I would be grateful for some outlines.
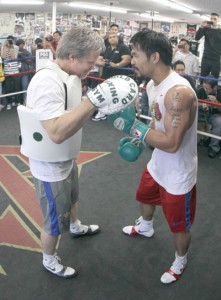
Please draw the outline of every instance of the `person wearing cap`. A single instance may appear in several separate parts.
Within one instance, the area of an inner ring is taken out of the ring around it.
[[[190,49],[190,43],[188,39],[182,38],[179,43],[179,44],[175,46],[174,54],[172,62],[172,64],[179,60],[183,61],[185,65],[185,73],[189,75],[197,75],[199,70],[199,64],[197,56],[192,53],[189,49]]]
[[[19,73],[19,67],[17,59],[19,50],[18,46],[14,45],[14,37],[10,34],[6,39],[3,46],[1,56],[4,61],[4,67],[5,81],[4,86],[5,84],[5,94],[12,93],[20,91],[20,80],[19,76],[15,75]],[[19,103],[20,99],[20,95],[12,95],[14,96],[6,97],[6,107],[9,111],[13,105],[14,106]],[[6,76],[9,75],[11,76]]]

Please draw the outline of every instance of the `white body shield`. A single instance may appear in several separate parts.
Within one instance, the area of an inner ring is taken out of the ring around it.
[[[56,144],[49,138],[47,133],[41,124],[41,122],[37,119],[35,110],[22,105],[17,108],[20,124],[21,136],[21,153],[29,158],[41,161],[50,162],[66,161],[68,160],[75,159],[78,155],[80,150],[81,140],[81,131],[78,132],[73,136],[66,140],[60,144]]]

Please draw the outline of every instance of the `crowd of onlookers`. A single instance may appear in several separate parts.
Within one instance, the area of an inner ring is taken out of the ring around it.
[[[36,70],[36,54],[37,50],[44,49],[50,49],[52,59],[55,58],[56,49],[58,42],[62,35],[60,31],[55,31],[51,37],[51,35],[47,36],[43,39],[37,38],[35,41],[33,46],[29,52],[25,46],[25,40],[21,39],[16,39],[11,35],[7,36],[4,43],[0,43],[0,95],[4,94],[12,94],[9,96],[0,98],[0,110],[4,109],[10,110],[14,106],[25,103],[26,97],[26,93],[21,91],[26,91],[28,87],[30,81],[32,77]]]
[[[199,59],[191,50],[190,40],[185,37],[173,43],[173,51],[172,69],[188,80],[195,91],[199,99],[210,101],[213,105],[206,103],[199,103],[198,129],[221,137],[221,107],[215,105],[221,102],[221,87],[219,84],[220,64],[221,46],[221,29],[218,28],[219,17],[217,13],[211,13],[211,22],[203,21],[196,33],[195,39],[199,40],[203,37],[205,38],[204,51],[201,63],[201,73],[199,70]],[[0,110],[5,108],[9,110],[14,106],[25,103],[26,93],[15,93],[21,91],[26,91],[29,83],[33,75],[38,68],[36,65],[36,55],[37,51],[43,49],[51,51],[51,58],[54,59],[57,46],[62,35],[61,31],[56,31],[51,35],[47,36],[43,39],[37,38],[30,52],[25,47],[25,41],[21,39],[14,40],[13,36],[9,35],[0,49],[0,94],[13,94],[6,97],[0,98]],[[88,89],[96,87],[100,80],[109,78],[115,75],[122,74],[134,77],[134,73],[131,67],[131,52],[130,47],[124,44],[123,37],[119,32],[119,28],[117,24],[112,24],[107,35],[104,36],[105,50],[98,58],[97,63],[90,72],[85,80],[82,80],[82,90],[84,94]],[[220,150],[220,140],[202,135],[198,135],[198,144],[209,146],[208,156],[212,158],[216,156]],[[135,79],[140,87],[139,114],[148,115],[148,101],[145,88],[148,79]],[[106,120],[106,116],[98,111],[93,117],[94,121]],[[143,119],[144,123],[149,120]]]

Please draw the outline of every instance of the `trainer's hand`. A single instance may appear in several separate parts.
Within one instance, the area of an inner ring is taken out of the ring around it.
[[[129,105],[136,99],[138,92],[138,87],[135,81],[131,78],[124,75],[117,75],[110,78],[103,82],[94,89],[89,91],[87,94],[88,98],[94,106],[98,108],[98,110],[107,115],[112,114],[124,109]]]
[[[143,143],[146,136],[150,129],[149,126],[140,121],[136,119],[136,115],[135,108],[131,106],[122,111],[119,112],[111,115],[107,118],[109,124],[110,124],[119,130],[132,135],[133,137],[139,139]]]
[[[127,161],[132,162],[136,161],[141,154],[145,148],[145,144],[138,139],[137,138],[129,137],[125,137],[120,140],[118,149],[117,150],[119,154],[123,159]]]

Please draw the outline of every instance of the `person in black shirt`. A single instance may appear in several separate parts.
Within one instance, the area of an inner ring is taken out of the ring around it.
[[[115,75],[123,74],[127,75],[130,73],[126,70],[120,69],[121,68],[130,67],[131,57],[130,49],[125,44],[119,43],[119,38],[117,34],[115,33],[111,33],[108,38],[110,45],[105,50],[99,57],[97,61],[97,64],[103,66],[103,68],[102,77],[106,79],[111,77]]]
[[[203,36],[205,37],[204,50],[201,65],[201,76],[206,76],[210,74],[214,76],[212,77],[218,78],[220,73],[220,67],[221,45],[221,30],[218,26],[219,20],[219,15],[216,13],[211,13],[211,22],[214,24],[210,25],[207,21],[203,21],[200,26],[197,32],[196,33],[195,40],[200,40]]]
[[[128,75],[126,76],[132,75],[131,70],[131,69],[126,70],[126,67],[130,67],[131,57],[130,49],[124,44],[119,42],[119,38],[117,34],[115,33],[110,33],[109,36],[108,40],[110,44],[105,50],[98,58],[96,64],[103,67],[102,78],[107,79],[115,75]],[[94,121],[106,120],[106,116],[103,113],[99,112],[91,119]]]
[[[198,89],[197,94],[198,98],[204,100],[208,100],[214,103],[221,103],[221,87],[219,86],[217,81],[213,80],[211,75],[209,79],[204,79],[203,82],[203,86]],[[202,103],[204,104],[200,104],[200,109],[202,109],[209,114],[208,121],[208,123],[212,125],[212,132],[214,135],[221,136],[221,107],[212,106]],[[212,137],[209,146],[208,157],[212,158],[216,157],[221,148],[220,147],[220,140],[213,138]]]

